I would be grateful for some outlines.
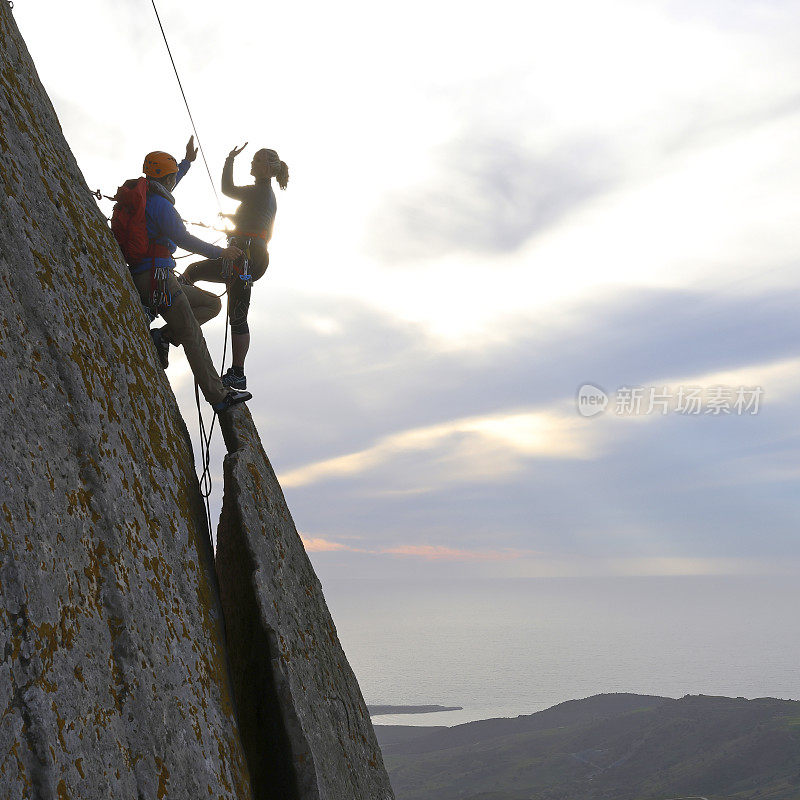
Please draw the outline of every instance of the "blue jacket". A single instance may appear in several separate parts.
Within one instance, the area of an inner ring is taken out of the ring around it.
[[[221,258],[223,249],[191,235],[186,229],[180,216],[174,206],[174,199],[169,191],[163,186],[150,182],[148,190],[145,212],[147,234],[151,242],[166,247],[171,254],[179,247],[190,252],[197,253],[209,259]],[[138,274],[150,269],[153,264],[153,259],[149,259],[131,267],[132,274]],[[175,268],[175,260],[171,257],[155,258],[155,267],[166,267],[171,270]],[[190,162],[185,159],[179,165],[176,184],[183,178],[190,168]]]

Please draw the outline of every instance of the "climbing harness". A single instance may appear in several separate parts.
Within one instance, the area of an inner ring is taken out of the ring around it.
[[[243,255],[239,260],[223,259],[221,274],[226,280],[226,287],[237,277],[243,281],[246,285],[252,282],[252,276],[249,271],[249,267],[251,259],[251,244],[252,240],[250,236],[236,236],[228,235],[228,242],[229,246],[235,246],[242,251]]]
[[[267,230],[262,230],[257,232],[243,232],[239,235],[246,237],[255,238],[259,238],[265,241],[266,244],[267,238]]]

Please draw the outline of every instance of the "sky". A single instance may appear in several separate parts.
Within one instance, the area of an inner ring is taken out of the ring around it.
[[[248,371],[252,415],[320,575],[426,578],[796,573],[800,568],[796,487],[800,466],[800,270],[798,265],[800,157],[800,9],[795,3],[766,0],[568,0],[562,3],[476,2],[335,3],[162,2],[159,9],[214,179],[231,147],[249,142],[234,171],[238,183],[248,183],[249,158],[258,147],[273,147],[290,167],[290,187],[279,195],[269,273],[254,287]],[[64,2],[16,0],[14,14],[89,186],[108,194],[139,170],[144,153],[161,148],[180,157],[192,130],[149,1]],[[175,194],[184,218],[214,223],[219,208],[200,158]],[[191,428],[196,427],[190,372],[174,349],[168,374]],[[599,415],[579,414],[577,394],[587,383],[604,392],[609,404]],[[213,449],[214,513],[218,513],[222,454],[219,439]],[[219,320],[204,327],[213,354],[222,355],[223,326]],[[701,413],[679,410],[685,386],[700,390]],[[625,405],[633,386],[644,400],[640,414]],[[744,389],[759,403],[737,410],[734,398]],[[653,391],[671,402],[647,412]]]

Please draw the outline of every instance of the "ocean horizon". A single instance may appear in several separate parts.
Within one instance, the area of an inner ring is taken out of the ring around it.
[[[324,580],[325,593],[343,645],[368,704],[463,706],[462,711],[374,716],[374,725],[455,725],[475,720],[531,714],[562,702],[604,693],[621,692],[677,697],[692,694],[800,699],[800,642],[796,612],[800,599],[798,580],[789,576],[673,576],[649,577],[491,579],[436,583],[420,580],[344,579],[337,577]]]

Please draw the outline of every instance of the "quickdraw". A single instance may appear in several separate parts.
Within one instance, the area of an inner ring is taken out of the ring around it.
[[[247,287],[252,281],[252,276],[249,271],[250,257],[249,239],[245,253],[239,278],[244,282]]]
[[[154,309],[158,309],[162,306],[170,307],[171,303],[171,294],[168,288],[168,278],[170,270],[166,267],[154,265],[152,271],[152,282],[153,288],[151,298],[151,302]]]
[[[158,315],[162,307],[169,307],[172,303],[172,297],[168,282],[171,272],[171,268],[163,264],[157,264],[157,259],[169,257],[169,250],[162,245],[152,243],[149,255],[151,259],[150,284],[151,293],[150,298],[152,313]]]

